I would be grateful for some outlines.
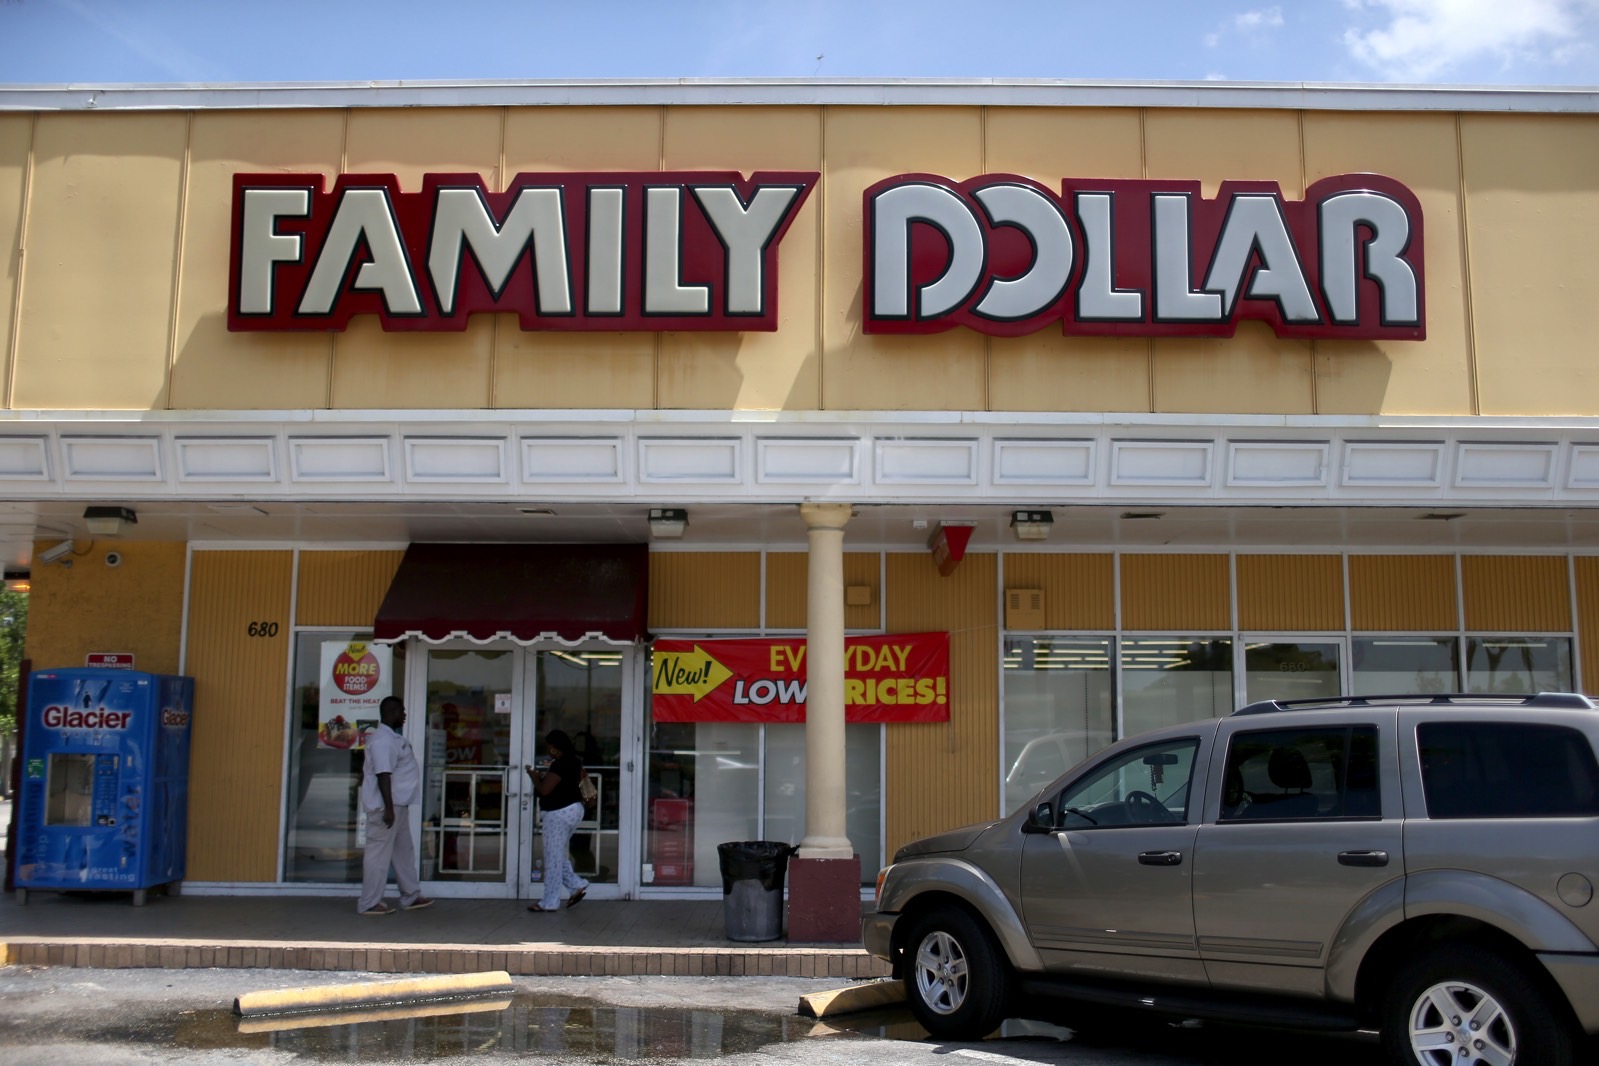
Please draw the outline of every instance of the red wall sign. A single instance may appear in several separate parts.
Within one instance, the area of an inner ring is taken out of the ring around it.
[[[133,670],[135,666],[135,657],[133,653],[86,653],[85,667],[115,668]]]
[[[653,651],[652,714],[656,722],[735,721],[779,723],[804,721],[807,690],[806,645],[804,638],[759,638],[734,640],[656,640]],[[949,642],[947,632],[846,638],[845,710],[847,722],[935,722],[949,719]]]
[[[986,334],[1013,336],[1031,333],[1058,321],[1066,334],[1137,336],[1232,336],[1240,319],[1264,320],[1282,337],[1421,340],[1425,337],[1422,210],[1415,194],[1394,179],[1365,173],[1331,176],[1311,184],[1303,201],[1286,200],[1276,182],[1224,181],[1214,199],[1205,199],[1198,181],[1065,179],[1058,192],[1027,178],[998,173],[958,182],[934,175],[905,174],[876,183],[865,191],[864,330],[868,333],[930,334],[962,325]]]
[[[519,174],[505,192],[491,193],[476,174],[425,174],[420,192],[404,193],[393,174],[342,174],[328,193],[321,174],[235,174],[228,329],[232,330],[343,330],[355,314],[377,314],[385,331],[462,331],[474,312],[515,312],[527,330],[775,330],[777,325],[777,250],[782,237],[819,177],[816,172],[759,172],[745,179],[735,171]]]

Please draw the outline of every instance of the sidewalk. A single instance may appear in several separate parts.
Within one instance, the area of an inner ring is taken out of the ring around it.
[[[70,895],[32,891],[25,906],[9,895],[0,900],[0,962],[27,965],[107,967],[256,967],[410,973],[453,973],[498,970],[537,976],[651,975],[873,978],[888,975],[887,963],[867,955],[859,944],[742,943],[726,939],[721,901],[586,901],[579,907],[548,914],[529,913],[523,900],[440,900],[428,909],[379,917],[357,916],[350,897],[152,896],[146,906],[134,908],[127,894]]]

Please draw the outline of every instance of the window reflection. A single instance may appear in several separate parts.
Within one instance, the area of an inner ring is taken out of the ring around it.
[[[1231,714],[1234,708],[1231,640],[1206,637],[1139,637],[1122,640],[1121,663],[1124,692],[1124,734],[1129,736],[1154,728]]]
[[[1109,638],[1067,638],[1043,636],[1009,636],[1004,645],[1004,813],[1013,812],[1075,764],[1113,741],[1114,683]]]

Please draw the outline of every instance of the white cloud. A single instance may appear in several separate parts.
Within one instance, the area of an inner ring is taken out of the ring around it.
[[[1354,14],[1377,18],[1382,24],[1374,28],[1349,27],[1342,38],[1354,59],[1390,78],[1405,81],[1426,81],[1471,62],[1489,61],[1505,68],[1526,64],[1537,66],[1569,63],[1590,52],[1585,23],[1599,15],[1599,0],[1343,0],[1344,7]]]
[[[1204,35],[1203,40],[1206,47],[1215,49],[1231,36],[1236,36],[1255,44],[1263,44],[1273,31],[1282,28],[1285,24],[1281,8],[1274,6],[1267,8],[1247,11],[1232,16],[1214,30]]]

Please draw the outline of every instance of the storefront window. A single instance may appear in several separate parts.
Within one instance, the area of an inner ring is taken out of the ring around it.
[[[703,722],[699,723],[656,723],[651,726],[643,883],[660,887],[721,885],[718,843],[760,839],[760,725],[746,723]]]
[[[860,859],[863,882],[874,881],[881,864],[881,741],[883,726],[876,724],[848,724],[845,728],[846,834]],[[780,724],[765,727],[765,825],[762,838],[799,844],[805,833],[806,770],[804,725]]]
[[[1076,638],[1007,636],[1004,657],[1004,813],[1012,812],[1076,763],[1106,746],[1114,739],[1114,679],[1109,638]]]
[[[1481,637],[1466,638],[1467,691],[1475,693],[1535,693],[1543,691],[1573,691],[1570,638],[1556,637]]]
[[[321,631],[296,633],[289,744],[284,873],[285,881],[360,883],[362,847],[358,816],[358,792],[364,760],[359,736],[366,723],[376,720],[375,701],[361,700],[361,706],[371,703],[370,717],[333,706],[325,665],[366,647],[370,633]],[[340,676],[369,677],[378,686],[373,693],[379,696],[402,688],[398,681],[404,674],[404,647],[400,644],[377,658],[392,656],[391,665],[378,675],[355,672]],[[362,653],[350,660],[357,667],[371,662]]]
[[[1443,693],[1459,691],[1458,639],[1453,637],[1395,636],[1391,637],[1359,637],[1352,640],[1352,694],[1365,696],[1422,693]]]
[[[1234,708],[1231,640],[1205,637],[1139,637],[1121,641],[1121,666],[1124,695],[1123,735],[1130,736],[1153,728],[1230,714]]]

